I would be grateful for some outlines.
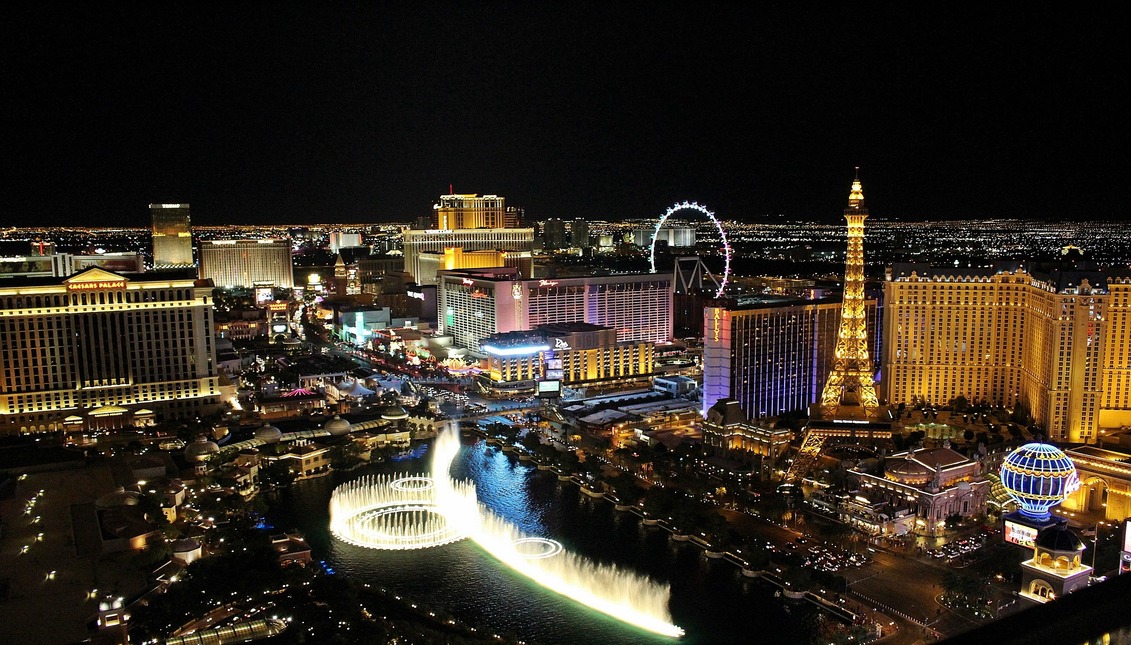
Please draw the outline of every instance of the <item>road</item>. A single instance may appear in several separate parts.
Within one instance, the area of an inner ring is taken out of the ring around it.
[[[862,602],[867,606],[877,607],[900,627],[899,635],[883,641],[900,645],[935,640],[938,635],[954,635],[972,628],[976,623],[942,606],[937,599],[942,592],[942,580],[949,569],[943,564],[933,563],[879,549],[869,548],[870,562],[860,567],[853,567],[839,572],[848,579],[850,593],[845,596],[846,605]],[[721,510],[730,522],[743,533],[752,533],[760,536],[779,547],[795,542],[802,532],[736,511]],[[835,601],[845,595],[843,590],[827,590],[825,596]],[[920,625],[924,624],[939,634],[930,634]]]

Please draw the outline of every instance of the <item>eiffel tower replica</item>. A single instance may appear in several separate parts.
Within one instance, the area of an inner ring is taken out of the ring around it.
[[[833,365],[823,390],[819,406],[819,416],[825,420],[840,419],[874,420],[880,411],[873,375],[873,365],[868,348],[864,284],[864,221],[868,216],[858,169],[851,187],[848,206],[843,213],[847,223],[847,249],[843,301]],[[816,463],[829,433],[813,428],[807,428],[800,448],[786,476],[787,482],[802,478]]]
[[[877,412],[879,405],[873,378],[873,367],[868,348],[864,285],[864,222],[868,216],[857,168],[857,175],[852,184],[848,204],[843,214],[847,222],[847,254],[841,317],[833,365],[823,391],[820,404],[822,416],[829,419],[837,416],[872,417]]]

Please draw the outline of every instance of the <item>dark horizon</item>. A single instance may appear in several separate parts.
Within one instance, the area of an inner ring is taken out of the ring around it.
[[[1122,166],[1120,49],[1113,17],[1079,11],[884,7],[816,10],[660,3],[641,9],[596,4],[378,7],[301,7],[252,4],[198,6],[29,5],[2,9],[9,153],[5,158],[8,190],[0,210],[0,226],[147,226],[149,202],[189,202],[196,225],[410,222],[453,184],[456,192],[502,195],[532,218],[656,218],[672,202],[698,200],[726,219],[756,221],[767,213],[797,220],[836,221],[845,205],[854,167],[860,166],[867,201],[875,217],[916,220],[1003,218],[1065,220],[1125,218]]]

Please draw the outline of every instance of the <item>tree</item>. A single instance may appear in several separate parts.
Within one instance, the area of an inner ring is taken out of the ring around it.
[[[1015,405],[1012,413],[1010,416],[1010,420],[1019,425],[1028,425],[1032,419],[1030,410],[1027,402],[1023,401],[1018,401]]]
[[[286,487],[293,483],[296,476],[294,472],[290,469],[288,464],[281,460],[275,460],[268,463],[260,468],[260,478],[261,482],[268,486],[277,487]]]

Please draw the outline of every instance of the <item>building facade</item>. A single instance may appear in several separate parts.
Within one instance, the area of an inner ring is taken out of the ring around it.
[[[441,334],[453,336],[455,346],[481,352],[480,342],[489,335],[501,332],[528,330],[546,324],[579,321],[613,328],[621,341],[667,342],[672,330],[672,305],[671,276],[663,274],[639,274],[608,276],[595,276],[541,280],[522,278],[514,269],[486,269],[478,271],[442,271],[438,279],[438,328]]]
[[[64,425],[98,420],[102,428],[118,426],[133,412],[155,412],[168,418],[193,417],[218,409],[220,392],[216,373],[211,284],[188,275],[117,274],[94,268],[65,279],[48,278],[17,281],[0,287],[0,353],[3,357],[3,372],[0,384],[0,431],[9,434],[62,430]]]
[[[768,466],[776,463],[787,450],[793,437],[791,429],[760,426],[749,422],[737,401],[730,399],[719,399],[707,412],[703,425],[703,443],[706,455],[714,455],[745,463],[761,460]]]
[[[711,306],[704,309],[703,393],[704,414],[720,399],[734,399],[749,418],[764,418],[804,409],[820,400],[822,391],[834,362],[841,307],[839,300],[807,300],[783,298],[777,301],[737,306]],[[866,315],[874,324],[877,313],[875,300],[869,300],[864,302]]]
[[[506,332],[492,335],[483,340],[482,348],[487,358],[487,370],[482,376],[483,384],[495,392],[514,392],[534,389],[537,380],[559,381],[567,387],[580,388],[602,385],[614,386],[647,381],[654,371],[654,344],[647,341],[619,341],[616,330],[608,327],[581,322],[568,322],[542,325],[532,331]]]
[[[152,218],[153,266],[158,269],[191,267],[195,265],[193,254],[189,204],[150,204],[149,207]]]
[[[940,448],[920,450],[894,454],[883,462],[882,475],[860,467],[848,470],[859,487],[841,508],[842,519],[867,532],[899,535],[907,533],[938,535],[944,533],[947,519],[953,516],[965,518],[985,515],[991,482],[984,476],[981,464],[945,446]],[[878,523],[875,511],[880,511]]]
[[[458,194],[441,195],[438,202],[434,205],[435,217],[435,228],[446,230],[457,230],[486,228],[490,229],[513,228],[517,226],[514,216],[509,213],[505,205],[505,198],[496,195]]]
[[[458,248],[467,251],[497,250],[511,252],[532,252],[534,243],[534,228],[493,228],[487,229],[453,230],[432,229],[424,230],[406,230],[403,237],[404,271],[412,275],[418,284],[426,284],[421,277],[429,274],[431,267],[421,263],[421,256],[426,253],[443,254],[445,249]]]
[[[885,284],[883,371],[885,397],[892,403],[924,401],[943,405],[960,396],[971,402],[982,401],[1011,408],[1021,404],[1055,441],[1094,443],[1101,429],[1131,426],[1131,271],[1033,271],[1020,264],[1001,264],[987,268],[934,267],[921,264],[894,265]]]
[[[212,280],[218,287],[246,287],[267,286],[290,289],[294,287],[294,281],[290,241],[281,239],[254,239],[250,240],[211,240],[201,242],[201,278]]]

